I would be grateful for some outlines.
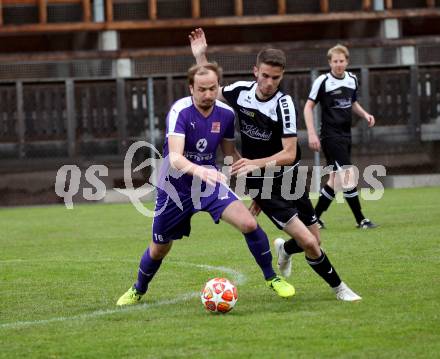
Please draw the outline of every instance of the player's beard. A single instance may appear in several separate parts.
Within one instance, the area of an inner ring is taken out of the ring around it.
[[[206,111],[210,110],[213,106],[214,104],[214,100],[205,100],[198,104],[198,107],[203,110]]]

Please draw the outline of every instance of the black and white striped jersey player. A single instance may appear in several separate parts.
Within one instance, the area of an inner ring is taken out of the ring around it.
[[[295,187],[299,161],[301,156],[297,137],[297,112],[292,98],[280,90],[280,83],[283,77],[286,64],[286,56],[281,49],[265,48],[258,53],[253,72],[256,81],[248,82],[239,81],[222,88],[218,98],[228,103],[235,111],[238,118],[242,143],[242,158],[232,164],[232,174],[247,175],[246,182],[248,189],[259,189],[250,208],[251,213],[258,214],[261,209],[279,229],[281,229],[292,238],[287,241],[277,237],[274,242],[278,267],[282,275],[287,276],[291,274],[291,256],[295,253],[304,252],[307,263],[334,290],[337,299],[345,301],[356,301],[362,299],[342,281],[325,253],[320,246],[320,235],[314,210],[306,190],[298,200],[284,194],[295,193],[295,188],[291,191],[283,190],[283,178],[291,178],[288,187]],[[203,30],[199,28],[194,30],[189,36],[192,52],[198,63],[206,62],[207,41]],[[282,169],[277,172],[270,170],[274,164]],[[254,168],[260,168],[260,175],[255,174]]]
[[[323,229],[324,225],[321,216],[328,209],[335,196],[335,192],[342,190],[355,218],[358,228],[367,229],[377,227],[374,223],[367,219],[362,212],[357,187],[357,180],[351,159],[351,150],[352,142],[351,131],[353,111],[366,120],[371,128],[375,123],[374,117],[362,108],[357,99],[358,83],[356,76],[345,70],[348,64],[349,54],[348,49],[341,45],[336,45],[328,51],[328,57],[330,72],[320,75],[314,82],[304,109],[304,116],[308,132],[309,148],[315,151],[323,150],[328,166],[331,166],[333,171],[330,175],[326,185],[320,190],[320,197],[315,209],[319,224]],[[314,126],[313,107],[319,102],[321,109],[321,126],[319,139]]]
[[[317,220],[309,200],[305,187],[299,188],[303,182],[297,180],[297,171],[301,156],[301,152],[297,139],[297,112],[292,97],[278,89],[268,98],[260,99],[256,93],[258,82],[239,81],[222,88],[222,94],[227,103],[235,110],[238,119],[242,144],[242,155],[244,159],[255,160],[266,159],[260,163],[268,166],[257,165],[258,170],[247,174],[246,184],[251,193],[258,193],[253,199],[278,228],[283,229],[288,222],[297,215],[306,226],[314,224]],[[283,150],[283,139],[291,142],[295,148],[296,155],[275,170],[270,165],[270,158]],[[301,193],[303,194],[294,200],[287,198],[286,193],[294,194]],[[269,177],[274,179],[268,181]]]

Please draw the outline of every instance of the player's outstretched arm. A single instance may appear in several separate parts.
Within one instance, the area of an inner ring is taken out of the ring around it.
[[[197,64],[201,64],[209,62],[208,61],[206,56],[207,48],[207,44],[206,37],[202,28],[197,28],[191,32],[189,36],[189,38],[191,46],[192,53],[196,60]]]
[[[198,27],[199,28],[193,30],[188,36],[191,46],[191,50],[194,57],[198,65],[205,64],[208,62],[208,58],[206,56],[206,50],[208,49],[208,45],[205,34],[202,28]],[[218,91],[217,100],[227,103],[227,102],[222,93],[223,86],[221,87],[219,93]]]
[[[197,64],[204,64],[209,62],[206,55],[207,49],[207,42],[205,34],[202,28],[197,28],[192,31],[188,37],[189,37],[192,53],[195,59]],[[223,102],[227,103],[227,102],[222,93],[222,86],[218,92],[217,99]]]

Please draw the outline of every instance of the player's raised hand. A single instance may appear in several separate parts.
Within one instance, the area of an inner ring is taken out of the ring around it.
[[[207,45],[206,37],[202,28],[197,28],[191,32],[189,36],[190,43],[191,45],[191,49],[194,57],[198,60],[204,56],[206,61],[206,57]]]

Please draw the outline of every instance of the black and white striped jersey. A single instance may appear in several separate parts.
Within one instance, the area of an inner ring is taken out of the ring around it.
[[[329,72],[318,77],[314,82],[309,95],[309,99],[321,105],[321,130],[320,135],[321,139],[333,137],[351,137],[352,112],[352,104],[357,101],[358,82],[356,76],[349,72],[345,72],[343,78],[336,78]]]
[[[242,156],[249,159],[254,159],[268,157],[282,150],[282,137],[297,137],[297,112],[291,96],[285,94],[278,90],[273,96],[266,100],[259,100],[256,95],[257,82],[253,81],[239,81],[222,88],[222,93],[227,102],[236,112],[239,122],[242,144]],[[300,159],[300,150],[298,145],[297,152],[295,161],[288,168],[298,163]]]

